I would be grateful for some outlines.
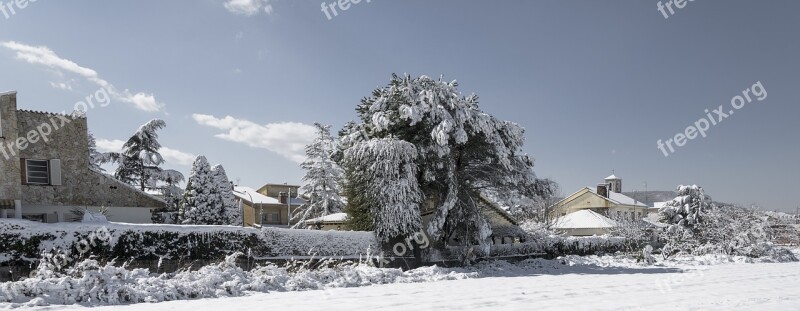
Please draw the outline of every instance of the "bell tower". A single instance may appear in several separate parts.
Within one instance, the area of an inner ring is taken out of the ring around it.
[[[609,192],[620,193],[622,192],[622,179],[621,179],[616,176],[615,175],[613,171],[612,170],[612,175],[609,176],[605,178],[605,183],[609,185],[608,190]]]

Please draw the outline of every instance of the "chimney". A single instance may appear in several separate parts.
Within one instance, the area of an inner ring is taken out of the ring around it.
[[[279,200],[281,204],[286,204],[288,200],[288,194],[285,192],[280,192],[279,195]]]
[[[597,185],[597,194],[603,197],[608,198],[608,189],[607,184],[604,184],[602,183]]]

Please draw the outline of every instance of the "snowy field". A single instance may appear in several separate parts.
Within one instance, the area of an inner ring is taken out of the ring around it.
[[[245,309],[279,308],[283,310],[540,310],[796,310],[800,307],[800,263],[741,263],[741,258],[730,260],[710,257],[698,258],[646,267],[627,260],[608,257],[571,257],[555,261],[536,260],[523,265],[489,264],[481,268],[483,277],[415,283],[401,283],[352,288],[332,288],[321,290],[259,293],[243,297],[209,299],[88,308],[80,306],[49,306],[46,310],[79,310],[90,311],[119,310],[128,311],[151,310],[223,310],[232,306]]]

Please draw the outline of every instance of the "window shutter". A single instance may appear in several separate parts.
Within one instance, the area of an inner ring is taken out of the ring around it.
[[[21,182],[21,184],[26,185],[27,183],[27,170],[26,159],[22,159],[21,157],[20,162]]]
[[[56,186],[61,186],[62,184],[62,178],[61,163],[60,159],[51,159],[50,162],[50,181],[51,185]]]

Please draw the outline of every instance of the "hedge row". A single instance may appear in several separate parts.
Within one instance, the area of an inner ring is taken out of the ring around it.
[[[45,253],[61,254],[75,261],[86,258],[129,260],[216,261],[236,252],[241,252],[251,259],[319,257],[343,257],[356,258],[369,252],[374,253],[379,247],[371,232],[351,232],[294,230],[274,228],[261,229],[219,226],[140,225],[111,223],[72,223],[44,224],[21,220],[1,219],[0,224],[0,265],[16,265],[35,262]]]

